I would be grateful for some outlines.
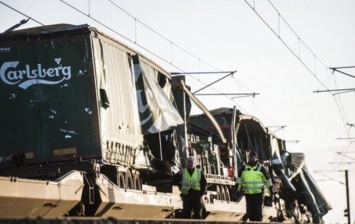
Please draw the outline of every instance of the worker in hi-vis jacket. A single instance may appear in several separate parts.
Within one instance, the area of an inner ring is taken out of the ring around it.
[[[244,191],[244,193],[246,200],[246,211],[249,221],[262,221],[262,210],[264,190],[265,185],[270,195],[270,202],[267,206],[272,206],[273,196],[273,186],[268,172],[263,165],[259,163],[256,153],[252,151],[249,155],[249,160],[247,164],[242,167],[238,173],[238,177],[236,181],[236,188],[239,195]]]
[[[192,218],[197,219],[202,219],[202,197],[206,190],[207,181],[201,169],[196,167],[196,163],[195,158],[191,156],[187,158],[187,168],[186,168],[174,175],[174,181],[180,183],[181,189],[181,195],[183,203],[183,218],[191,218],[191,213],[193,212]]]

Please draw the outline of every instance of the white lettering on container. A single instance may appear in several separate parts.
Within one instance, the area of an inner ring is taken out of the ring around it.
[[[13,61],[5,62],[1,65],[0,72],[0,79],[5,83],[9,85],[18,85],[20,88],[25,89],[32,85],[37,84],[55,85],[67,80],[71,79],[71,66],[64,66],[60,64],[61,60],[60,58],[56,58],[55,61],[58,65],[57,67],[47,68],[42,67],[42,64],[38,63],[35,67],[31,67],[28,63],[22,69],[17,67],[20,61]]]

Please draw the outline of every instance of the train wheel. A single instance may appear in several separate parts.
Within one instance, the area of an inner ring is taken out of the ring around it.
[[[125,174],[125,189],[135,189],[133,182],[132,175],[130,170],[127,170]]]
[[[117,186],[120,188],[125,188],[125,180],[124,173],[120,171],[118,171],[117,174]]]

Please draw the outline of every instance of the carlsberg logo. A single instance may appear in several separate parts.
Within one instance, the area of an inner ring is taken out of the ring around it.
[[[1,65],[0,72],[0,77],[3,82],[9,85],[18,85],[21,89],[26,89],[30,86],[36,84],[41,84],[54,85],[62,82],[65,80],[71,79],[71,66],[65,66],[61,65],[61,58],[56,58],[54,59],[57,65],[59,66],[50,68],[43,68],[42,64],[38,64],[34,67],[32,67],[28,64],[21,68],[18,68],[19,61],[11,61],[5,62]]]

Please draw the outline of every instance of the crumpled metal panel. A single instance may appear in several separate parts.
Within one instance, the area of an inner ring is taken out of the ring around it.
[[[95,74],[96,92],[98,96],[99,112],[100,133],[102,141],[102,156],[107,162],[124,164],[129,165],[133,165],[133,157],[129,157],[136,148],[142,145],[143,139],[141,132],[135,88],[134,79],[130,65],[131,64],[129,54],[118,43],[106,41],[105,39],[93,37],[92,41],[93,45],[93,50],[95,61]]]
[[[140,57],[136,56],[134,58],[134,70],[136,83],[139,112],[143,134],[150,134],[165,131],[184,123],[180,115],[177,110],[173,105],[173,96],[171,90],[171,84],[162,73],[151,66],[144,60]],[[160,84],[159,79],[164,79]]]
[[[328,211],[332,209],[332,207],[326,199],[324,195],[313,178],[309,173],[304,153],[291,153],[291,164],[288,164],[290,168],[292,168],[293,172],[294,172],[290,178],[295,185],[298,192],[303,192],[298,200],[305,204],[311,212],[313,216],[313,222],[318,223],[322,220],[322,216],[328,213]]]

